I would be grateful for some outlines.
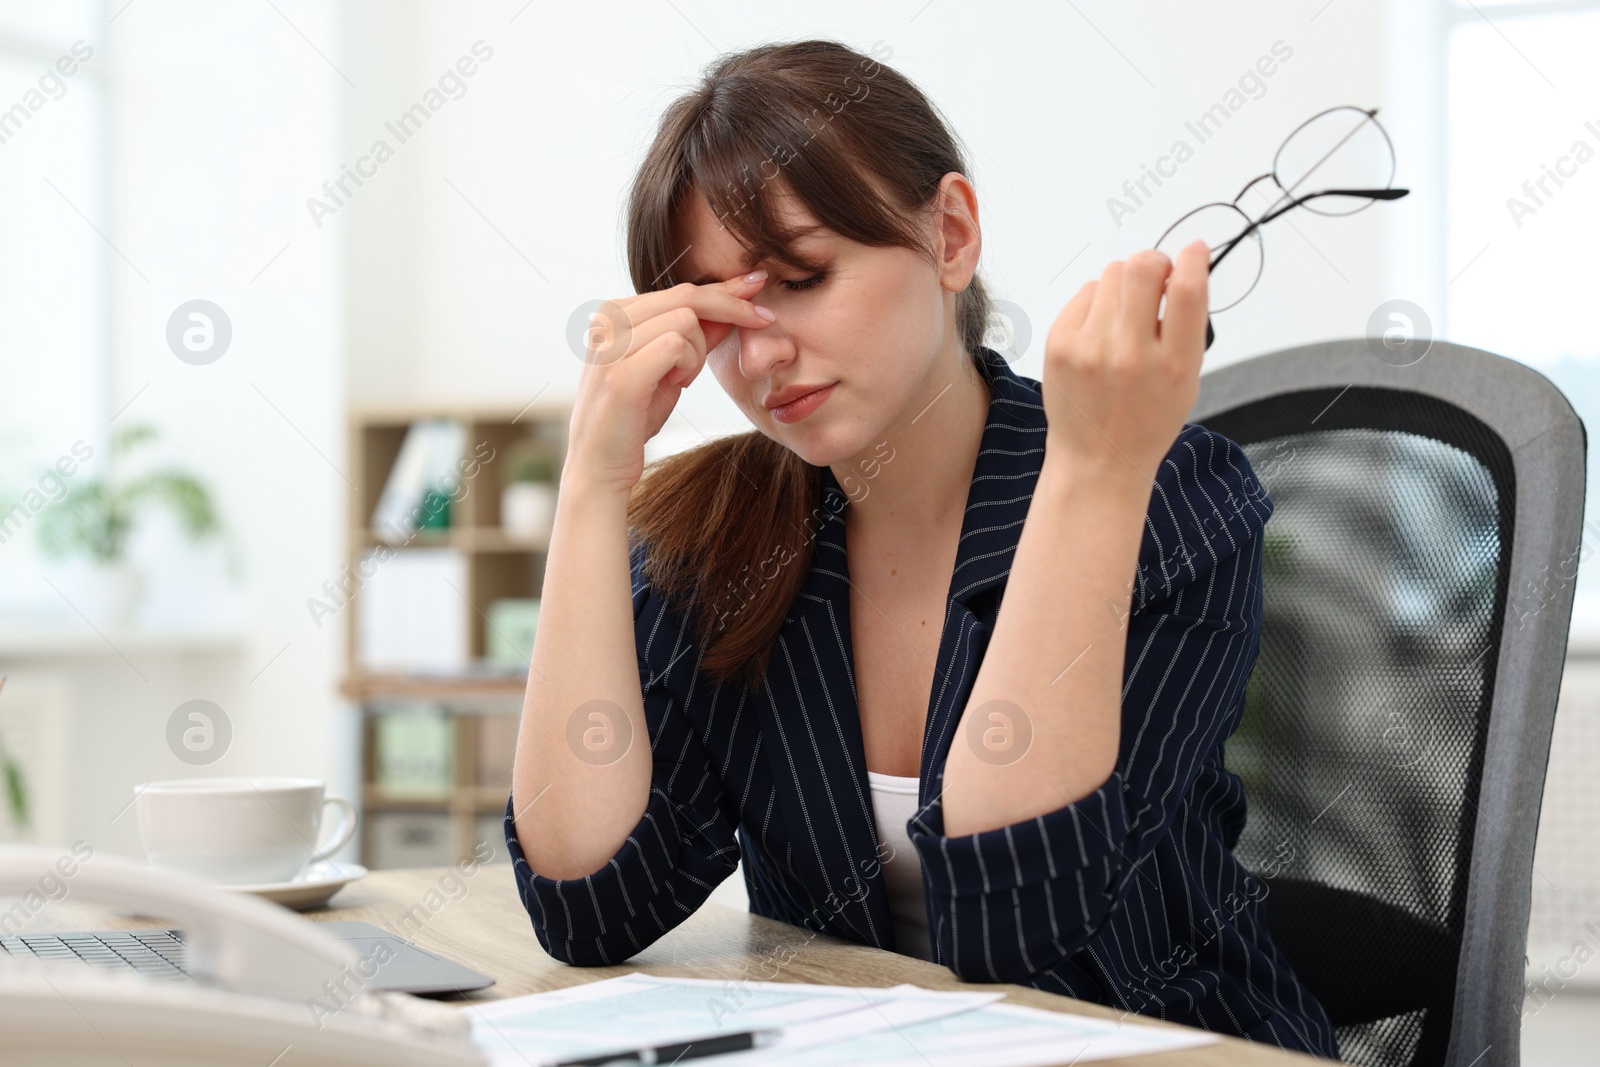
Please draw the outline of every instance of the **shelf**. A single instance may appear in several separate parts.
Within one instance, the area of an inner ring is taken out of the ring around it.
[[[365,403],[351,406],[349,414],[353,423],[377,427],[387,426],[404,428],[417,419],[432,418],[444,415],[458,417],[470,422],[515,425],[527,425],[543,421],[555,421],[564,425],[570,421],[573,402],[571,398],[560,395],[542,395],[526,405],[508,405],[501,403],[465,403],[441,405],[429,403]]]
[[[463,810],[473,814],[501,814],[505,809],[509,788],[482,786],[468,787],[458,786],[448,793],[387,793],[382,787],[368,783],[363,789],[363,805],[366,811],[446,811]]]
[[[526,689],[526,676],[493,677],[457,677],[390,675],[356,675],[342,679],[339,692],[345,697],[357,701],[375,698],[392,697],[423,700],[436,699],[446,700],[491,697],[520,697]]]
[[[357,595],[346,612],[346,675],[338,688],[343,697],[361,706],[362,806],[373,818],[362,820],[361,855],[367,865],[416,865],[417,852],[441,849],[458,861],[472,858],[484,836],[495,842],[510,789],[512,752],[527,682],[526,663],[514,674],[498,673],[484,664],[491,645],[487,614],[496,600],[539,597],[548,558],[549,534],[526,540],[511,537],[501,523],[506,457],[525,440],[539,440],[549,448],[557,472],[564,466],[571,401],[543,396],[524,406],[456,404],[356,408],[350,412],[348,450],[352,482],[361,487],[350,494],[345,518],[348,569],[360,576],[362,561],[373,549],[449,548],[461,554],[465,583],[451,596],[441,596],[436,611],[459,612],[466,629],[463,666],[453,672],[417,673],[403,667],[366,669],[359,659],[362,615],[374,601]],[[452,418],[464,423],[466,445],[460,469],[461,490],[452,493],[449,528],[416,530],[393,545],[372,526],[372,517],[412,423],[424,418]],[[397,793],[380,786],[378,738],[385,715],[407,704],[440,705],[450,720],[449,789]],[[443,855],[427,862],[448,862]]]
[[[463,535],[464,547],[470,551],[493,552],[544,551],[548,550],[550,537],[546,533],[534,539],[523,539],[512,537],[499,528],[464,528],[455,532]]]
[[[382,539],[375,530],[368,528],[352,531],[352,543],[363,548],[385,546],[394,548],[450,546],[471,552],[545,552],[549,546],[549,534],[533,539],[514,538],[498,527],[472,527],[464,526],[441,530],[417,530],[404,544],[396,544]]]
[[[389,793],[378,786],[367,784],[363,789],[363,808],[368,811],[418,811],[449,810],[453,795],[447,792],[431,793]]]
[[[484,786],[472,787],[470,800],[473,808],[477,813],[504,813],[510,788],[504,788]]]

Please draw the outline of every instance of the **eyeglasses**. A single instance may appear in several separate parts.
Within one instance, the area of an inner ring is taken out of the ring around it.
[[[1198,238],[1210,249],[1206,349],[1210,348],[1215,336],[1209,317],[1238,303],[1253,290],[1262,273],[1263,251],[1260,227],[1299,206],[1321,215],[1338,216],[1354,214],[1381,200],[1396,200],[1409,194],[1409,189],[1391,187],[1395,171],[1395,155],[1389,137],[1375,118],[1378,110],[1341,106],[1318,113],[1291,132],[1276,153],[1272,171],[1250,180],[1232,201],[1207,204],[1178,219],[1158,240],[1156,248],[1175,260],[1180,250]],[[1271,181],[1272,188],[1257,191],[1270,196],[1273,187],[1279,194],[1260,217],[1253,220],[1239,207],[1239,201],[1260,183]],[[1309,184],[1318,191],[1299,192]]]

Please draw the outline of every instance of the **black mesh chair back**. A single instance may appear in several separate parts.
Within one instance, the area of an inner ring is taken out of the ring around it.
[[[1250,814],[1234,851],[1265,883],[1267,923],[1293,968],[1329,1012],[1344,1061],[1381,1067],[1516,1065],[1533,848],[1582,534],[1584,431],[1574,411],[1548,380],[1522,364],[1479,350],[1435,342],[1421,361],[1403,368],[1386,363],[1361,339],[1283,350],[1206,374],[1192,419],[1240,443],[1275,510],[1265,529],[1262,640],[1241,726],[1226,747],[1226,764],[1243,781]]]

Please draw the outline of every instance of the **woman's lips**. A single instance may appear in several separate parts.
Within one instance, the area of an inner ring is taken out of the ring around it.
[[[831,394],[837,383],[833,383],[827,386],[800,397],[787,404],[771,409],[772,416],[778,421],[784,423],[792,423],[804,418],[817,409]]]

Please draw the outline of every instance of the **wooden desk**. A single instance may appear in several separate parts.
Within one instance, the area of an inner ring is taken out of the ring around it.
[[[470,878],[451,868],[377,871],[341,890],[326,907],[305,913],[310,920],[365,920],[498,979],[494,986],[456,1001],[471,1002],[552,990],[632,972],[675,977],[785,981],[871,987],[908,983],[935,990],[1005,990],[1007,1003],[1104,1018],[1118,1018],[1123,1014],[1107,1007],[1015,985],[994,986],[962,983],[946,968],[919,959],[855,944],[708,902],[680,926],[619,967],[574,968],[550,958],[536,940],[507,864],[480,866]],[[1161,1067],[1192,1064],[1207,1067],[1288,1067],[1329,1062],[1233,1038],[1210,1046],[1100,1063]],[[108,929],[155,925],[68,902],[55,906],[53,926],[59,929]],[[1130,1021],[1159,1026],[1172,1025],[1141,1015],[1127,1015]]]

